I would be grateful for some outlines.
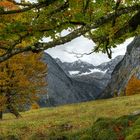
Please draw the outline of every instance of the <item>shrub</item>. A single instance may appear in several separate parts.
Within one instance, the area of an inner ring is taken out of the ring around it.
[[[31,107],[31,109],[39,109],[40,107],[37,103],[33,103]]]

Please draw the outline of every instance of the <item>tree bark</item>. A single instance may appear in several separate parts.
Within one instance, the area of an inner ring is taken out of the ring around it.
[[[21,116],[17,109],[15,108],[10,104],[8,106],[7,104],[7,109],[8,109],[10,113],[14,114],[16,117],[16,118],[20,118]]]
[[[128,82],[132,76],[132,75],[136,75],[139,79],[140,77],[140,36],[136,37],[135,37],[133,41],[127,46],[127,50],[125,55],[121,62],[117,65],[111,75],[111,79],[109,83],[99,98],[108,98],[113,97],[115,92],[119,93],[117,94],[119,95],[123,93],[124,95],[125,88]]]
[[[6,108],[10,111],[9,112],[15,115],[17,119],[18,118],[21,117],[21,116],[17,109],[15,108],[17,107],[14,107],[15,102],[12,98],[12,95],[10,95],[10,92],[6,94],[7,99],[6,102],[6,106],[7,104]]]
[[[0,111],[0,120],[4,119],[3,118],[3,113],[4,112]]]

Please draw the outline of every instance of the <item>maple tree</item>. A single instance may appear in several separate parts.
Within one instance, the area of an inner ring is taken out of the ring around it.
[[[41,61],[42,54],[34,54],[30,53],[26,54],[22,53],[22,54],[15,56],[12,58],[2,63],[1,62],[0,73],[1,77],[0,78],[0,94],[1,114],[3,110],[7,110],[12,113],[18,118],[20,116],[19,111],[23,108],[30,106],[36,102],[38,98],[39,94],[47,93],[43,87],[46,86],[46,82],[45,78],[47,71],[46,65]]]
[[[43,87],[46,86],[46,82],[45,77],[47,73],[47,68],[46,64],[43,63],[42,58],[42,53],[35,54],[30,52],[27,53],[22,53],[15,56],[8,60],[1,63],[0,66],[0,106],[1,104],[0,111],[0,117],[2,120],[2,115],[3,111],[7,110],[15,115],[17,118],[20,117],[19,110],[21,110],[21,108],[26,108],[32,104],[37,101],[39,94],[47,93]],[[23,15],[19,15],[15,14],[13,17],[13,15],[9,15],[5,17],[3,16],[0,18],[2,19],[0,31],[2,31],[1,29],[5,26],[3,23],[7,22],[7,24],[21,19]],[[0,45],[9,45],[9,48],[7,48],[7,51],[11,51],[10,44],[14,37],[6,31],[5,30],[5,34],[8,39],[4,39],[0,41]],[[2,1],[0,4],[6,10],[15,10],[19,9],[19,7],[12,3],[7,1]],[[21,40],[19,44],[18,42],[18,46],[19,48],[23,48],[32,40],[28,39],[25,39],[27,40]],[[3,55],[3,51],[1,48],[0,53],[0,55]]]
[[[20,53],[32,51],[33,53],[37,53],[46,49],[54,47],[58,45],[64,44],[82,35],[92,40],[96,43],[96,47],[92,51],[102,51],[103,53],[107,53],[109,58],[111,58],[112,51],[111,50],[112,47],[116,47],[116,45],[122,43],[126,39],[132,36],[138,36],[140,31],[140,26],[139,28],[140,20],[140,1],[136,0],[120,0],[116,2],[115,0],[52,0],[38,0],[33,3],[29,1],[25,1],[23,0],[18,2],[14,0],[1,0],[0,3],[0,63]],[[68,30],[70,33],[62,37],[61,33],[64,30]],[[51,41],[45,42],[41,41],[43,37],[47,38],[51,38]],[[27,57],[24,54],[23,57]]]
[[[140,92],[140,80],[136,78],[137,77],[133,75],[129,81],[126,87],[125,91],[125,95],[130,95],[139,94]]]
[[[83,35],[88,38],[92,39],[97,45],[93,51],[101,51],[108,54],[110,58],[112,53],[111,48],[116,46],[117,44],[122,43],[125,39],[130,37],[139,35],[139,28],[140,20],[139,22],[140,12],[139,13],[140,6],[140,2],[136,0],[120,0],[116,2],[115,0],[74,0],[39,0],[34,3],[23,1],[18,2],[14,0],[7,0],[9,2],[14,5],[14,9],[6,9],[1,3],[6,0],[1,0],[0,5],[0,49],[3,50],[3,54],[0,57],[0,62],[1,62],[19,53],[30,51],[36,52],[45,50],[68,42],[79,36]],[[44,37],[50,37],[52,40],[48,42],[39,42]],[[65,29],[71,32],[65,36],[61,36],[61,32]],[[9,20],[9,16],[13,17],[15,15],[21,15],[13,20]],[[23,41],[28,42],[25,47],[20,47]]]

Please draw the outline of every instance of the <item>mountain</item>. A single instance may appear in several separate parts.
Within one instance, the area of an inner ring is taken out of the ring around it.
[[[55,60],[60,67],[65,71],[65,73],[71,77],[75,76],[76,75],[87,75],[93,73],[104,73],[111,74],[114,69],[114,68],[118,63],[119,62],[124,58],[122,57],[124,56],[120,55],[116,57],[115,58],[108,62],[105,62],[97,66],[95,66],[91,64],[80,60],[74,62],[68,63],[70,62],[60,62],[62,61],[58,58],[55,59]]]
[[[61,62],[57,57],[57,59],[53,59],[49,54],[45,53],[44,52],[43,60],[48,66],[48,74],[46,78],[48,85],[46,89],[47,90],[47,94],[42,95],[40,99],[39,104],[42,106],[57,106],[62,104],[66,104],[80,102],[92,100],[98,99],[96,98],[99,97],[103,90],[105,88],[111,77],[111,73],[116,65],[123,57],[124,56],[119,56],[109,62],[105,63],[102,64],[98,66],[94,66],[91,64],[79,60],[72,63],[65,62]]]
[[[72,63],[65,62],[61,62],[58,58],[56,59],[52,58],[49,54],[45,53],[44,53],[43,57],[43,61],[48,65],[48,73],[46,79],[48,83],[48,85],[46,88],[47,94],[41,95],[39,103],[42,107],[47,106],[57,106],[59,105],[73,103],[94,100],[98,98],[109,81],[111,77],[111,73],[113,70],[115,66],[123,57],[124,56],[119,56],[109,62],[105,63],[102,64],[98,66],[94,66],[91,64],[79,60]]]
[[[111,78],[111,74],[115,67],[118,63],[119,62],[124,58],[122,57],[124,56],[120,55],[108,62],[103,63],[97,66],[95,66],[86,62],[84,62],[80,60],[76,61],[72,63],[66,62],[60,62],[62,61],[57,58],[56,61],[60,67],[64,70],[71,79],[74,79],[78,81],[83,81],[88,84],[92,84],[96,85],[96,86],[101,88],[102,91],[105,87],[106,87],[108,83]]]
[[[66,62],[60,62],[62,61],[58,58],[55,59],[56,61],[59,65],[65,72],[67,75],[71,76],[73,74],[79,74],[87,72],[90,72],[90,69],[94,69],[95,67],[93,65],[86,62],[84,62],[80,60],[70,63]]]
[[[42,106],[57,106],[57,105],[73,103],[87,101],[91,100],[95,100],[101,91],[101,88],[96,85],[96,83],[86,83],[86,81],[77,81],[77,80],[70,77],[66,74],[62,68],[62,67],[59,66],[55,59],[52,58],[49,54],[45,53],[44,52],[43,60],[48,66],[48,73],[46,79],[48,83],[48,85],[46,89],[47,90],[47,94],[42,95],[40,98],[39,104]]]
[[[132,75],[136,75],[140,80],[140,36],[136,37],[135,37],[133,41],[127,46],[127,50],[125,55],[123,59],[116,65],[112,73],[111,74],[111,79],[106,88],[100,97],[101,98],[108,98],[113,96],[115,91],[116,92],[119,94],[121,94],[123,93],[128,82],[132,76]]]

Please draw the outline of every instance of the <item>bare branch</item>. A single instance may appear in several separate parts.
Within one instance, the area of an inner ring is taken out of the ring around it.
[[[64,51],[66,52],[73,55],[77,58],[81,58],[86,55],[90,55],[94,53],[94,51],[92,51],[88,53],[77,53],[72,51],[72,52],[65,50]]]

